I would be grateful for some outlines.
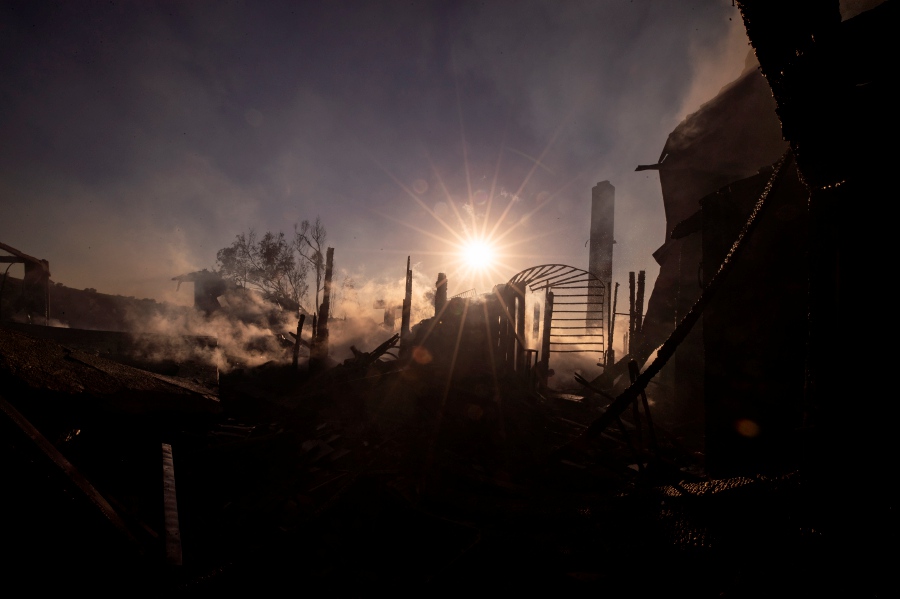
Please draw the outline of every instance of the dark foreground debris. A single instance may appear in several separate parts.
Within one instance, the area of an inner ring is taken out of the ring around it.
[[[578,452],[556,452],[581,434],[599,413],[578,395],[539,395],[524,381],[474,376],[449,384],[426,366],[406,365],[385,355],[396,336],[372,352],[358,351],[344,363],[319,374],[273,364],[222,375],[219,388],[198,396],[221,409],[188,418],[177,409],[134,418],[146,391],[149,406],[184,405],[194,411],[198,392],[175,384],[152,393],[139,387],[119,410],[118,395],[91,378],[111,367],[95,356],[93,370],[51,341],[30,340],[4,330],[0,369],[5,398],[32,425],[8,416],[2,418],[5,549],[14,549],[2,566],[7,584],[28,584],[35,592],[62,592],[73,588],[90,588],[106,594],[182,597],[238,594],[269,595],[288,590],[328,593],[335,596],[395,596],[533,588],[551,584],[556,593],[646,596],[690,586],[692,597],[759,596],[775,587],[798,596],[844,587],[874,593],[881,581],[871,560],[872,578],[860,582],[857,569],[834,566],[859,563],[869,556],[865,549],[840,546],[829,516],[812,509],[802,473],[705,481],[701,464],[660,424],[659,461],[652,458],[649,448],[626,443],[621,430],[632,431],[636,423],[622,412],[622,429],[608,429]],[[75,365],[63,378],[67,383],[42,392],[26,383],[41,372]],[[168,506],[164,463],[177,482],[177,529],[173,537],[171,501]],[[120,385],[136,386],[159,380],[134,370],[117,371]],[[7,353],[9,347],[27,347],[40,364]],[[85,480],[113,513],[98,509],[96,498],[84,491]],[[72,466],[72,471],[47,457],[55,452]],[[47,440],[43,445],[29,436],[30,425]],[[56,408],[70,402],[81,407],[62,411]],[[163,448],[171,448],[171,461],[164,462]]]

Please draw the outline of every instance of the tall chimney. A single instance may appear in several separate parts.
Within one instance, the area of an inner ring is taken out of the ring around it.
[[[438,277],[436,282],[435,301],[435,316],[439,316],[443,310],[447,300],[447,286],[448,280],[445,273],[438,273]]]
[[[592,202],[589,259],[589,271],[601,281],[604,287],[593,281],[589,283],[590,302],[602,303],[612,282],[612,270],[614,218],[615,188],[609,181],[602,181],[592,188]],[[586,324],[589,329],[603,329],[603,316],[598,313],[592,313]],[[589,309],[597,309],[600,305],[594,305]]]

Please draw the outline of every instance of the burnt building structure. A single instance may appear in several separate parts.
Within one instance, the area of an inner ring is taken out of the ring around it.
[[[178,281],[178,288],[184,282],[191,282],[194,286],[194,307],[208,315],[221,309],[222,307],[218,299],[227,291],[227,282],[217,273],[204,269],[173,277],[172,281]]]
[[[770,90],[751,55],[743,74],[681,123],[671,133],[656,164],[638,166],[638,170],[658,170],[665,211],[667,241],[653,254],[661,269],[652,290],[640,334],[630,340],[631,355],[641,364],[663,343],[700,298],[752,210],[757,197],[767,179],[764,174],[786,151]],[[718,427],[709,411],[716,412],[719,403],[733,401],[710,393],[706,383],[706,371],[717,369],[710,361],[731,359],[735,354],[719,344],[721,332],[740,340],[744,348],[757,347],[762,354],[774,340],[759,332],[779,327],[770,317],[774,313],[770,304],[785,302],[785,293],[772,279],[762,275],[777,264],[791,263],[794,269],[802,269],[803,235],[798,235],[789,244],[791,248],[771,249],[757,269],[732,276],[728,283],[746,291],[758,290],[762,292],[749,307],[742,302],[743,311],[736,321],[716,325],[707,334],[707,312],[685,338],[660,375],[660,384],[655,391],[668,415],[689,442],[709,453],[707,432]],[[778,230],[765,227],[756,233],[761,237],[778,235]],[[796,189],[792,204],[803,203],[802,190]],[[803,320],[802,306],[789,316]],[[725,302],[718,301],[709,308],[714,311]],[[760,380],[774,373],[756,373]],[[802,374],[802,356],[797,367]],[[794,390],[802,395],[802,385]]]
[[[27,321],[45,325],[49,323],[50,297],[50,277],[49,262],[26,254],[4,243],[0,243],[0,249],[12,255],[6,256],[0,256],[0,264],[6,264],[10,265],[20,263],[24,265],[24,273],[19,297],[13,303],[13,312],[22,312]],[[4,272],[3,280],[4,284],[6,280],[6,272]],[[8,273],[9,266],[5,269]]]
[[[705,452],[709,471],[717,476],[791,468],[809,459],[818,464],[846,462],[847,455],[859,456],[861,451],[879,453],[884,431],[854,439],[843,457],[831,438],[841,425],[844,399],[857,393],[847,372],[865,369],[840,350],[854,346],[845,318],[853,312],[851,281],[862,280],[861,266],[878,257],[863,254],[875,234],[863,208],[868,199],[890,195],[885,155],[877,150],[882,132],[896,130],[896,116],[887,103],[886,80],[895,51],[888,47],[883,30],[896,20],[896,3],[887,2],[842,21],[838,3],[802,3],[803,9],[787,12],[765,2],[739,2],[753,49],[744,73],[672,131],[656,164],[638,166],[638,170],[658,170],[667,221],[665,243],[653,254],[660,266],[641,334],[631,345],[632,356],[642,364],[669,341],[680,326],[684,335],[659,374],[653,393],[684,434]]]

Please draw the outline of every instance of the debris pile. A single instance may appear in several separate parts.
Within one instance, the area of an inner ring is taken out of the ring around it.
[[[435,592],[477,584],[517,587],[549,582],[566,591],[661,589],[664,580],[634,581],[649,566],[662,577],[682,567],[704,568],[755,555],[775,537],[791,548],[821,545],[815,515],[804,511],[799,476],[703,482],[700,465],[657,423],[658,451],[639,441],[630,409],[623,411],[620,423],[575,451],[564,451],[600,412],[581,397],[538,393],[513,373],[495,380],[480,373],[448,381],[431,366],[386,355],[398,340],[396,334],[370,353],[358,349],[340,365],[318,372],[274,363],[224,374],[217,389],[202,389],[171,377],[161,377],[1,329],[0,373],[4,402],[5,455],[9,507],[17,510],[20,525],[13,537],[24,541],[11,574],[30,578],[47,565],[43,553],[52,547],[57,578],[35,577],[33,587],[59,591],[78,581],[131,594],[190,596],[222,592],[269,593],[290,584],[344,595]],[[163,452],[169,446],[177,489],[177,536],[168,529],[164,501]],[[725,568],[703,585],[703,591],[740,587],[742,573]],[[42,437],[57,461],[34,462],[34,434]],[[179,548],[177,561],[171,560],[173,542]]]

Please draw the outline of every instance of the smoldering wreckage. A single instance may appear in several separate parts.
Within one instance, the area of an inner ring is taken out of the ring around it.
[[[7,588],[127,595],[273,594],[317,589],[340,597],[552,588],[555,593],[644,596],[675,592],[696,596],[809,596],[830,591],[860,597],[882,597],[888,590],[893,523],[888,464],[889,419],[881,412],[873,364],[846,351],[858,343],[846,323],[871,224],[864,210],[847,208],[892,192],[879,136],[897,123],[888,76],[896,65],[888,34],[896,23],[897,2],[889,1],[842,23],[831,3],[805,2],[803,12],[788,13],[771,2],[738,2],[758,62],[673,130],[657,163],[637,167],[660,173],[668,236],[655,255],[661,270],[643,310],[643,273],[630,273],[627,352],[617,357],[608,345],[620,301],[611,274],[614,188],[606,181],[593,188],[590,269],[548,264],[527,269],[483,296],[447,297],[447,277],[436,279],[434,315],[413,324],[410,264],[398,332],[387,308],[382,343],[336,355],[329,344],[329,290],[318,313],[284,329],[265,362],[210,375],[200,364],[170,359],[173,336],[49,327],[65,290],[49,283],[49,263],[2,244],[3,262],[25,264],[22,281],[5,280],[0,348],[4,559],[0,567]],[[222,290],[213,273],[175,277],[194,284],[197,311],[215,313]],[[566,351],[586,350],[591,365],[561,381]],[[195,337],[178,343],[215,348],[215,337]],[[150,343],[162,349],[141,361],[133,349]],[[13,321],[26,312],[32,323]]]

